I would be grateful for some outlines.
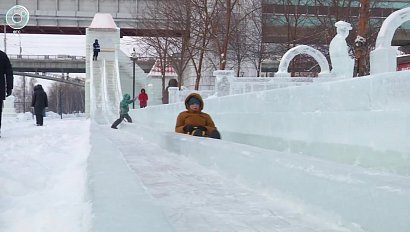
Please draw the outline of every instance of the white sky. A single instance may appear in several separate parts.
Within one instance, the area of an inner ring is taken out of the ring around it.
[[[20,40],[21,38],[22,55],[62,55],[85,56],[86,38],[82,35],[55,35],[33,34],[21,34],[19,39],[19,34],[7,33],[6,40],[7,54],[12,55],[18,55],[20,51]],[[132,38],[128,37],[125,37],[120,40],[122,51],[130,55],[132,51]],[[46,89],[54,81],[50,81],[41,79],[37,79],[38,83],[42,84]],[[4,33],[0,33],[0,50],[4,51]],[[85,74],[72,74],[71,76],[85,77]],[[16,75],[16,83],[19,83],[20,79]]]
[[[32,34],[21,34],[20,38],[21,38],[22,55],[57,55],[61,54],[68,55],[85,56],[85,35],[54,35]],[[7,33],[6,38],[7,54],[19,54],[19,49],[20,45],[19,34]],[[132,50],[132,45],[130,44],[132,40],[130,37],[121,38],[121,49],[126,53],[131,54]],[[0,33],[0,49],[4,52],[4,34]]]

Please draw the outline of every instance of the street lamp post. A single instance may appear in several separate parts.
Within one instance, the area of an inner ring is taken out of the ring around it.
[[[22,55],[22,51],[21,38],[20,30],[14,30],[13,33],[18,35],[19,41],[19,56],[17,57],[21,58]]]
[[[134,48],[132,53],[131,54],[130,58],[133,62],[133,80],[132,84],[133,98],[135,97],[135,62],[137,58],[136,51],[135,53],[135,48]],[[135,101],[133,101],[133,105],[132,106],[134,110],[135,108]]]
[[[5,22],[4,26],[4,30],[3,28],[4,32],[4,52],[7,53],[7,48],[6,43],[7,39],[6,41],[6,35],[7,35],[6,31],[7,27]]]

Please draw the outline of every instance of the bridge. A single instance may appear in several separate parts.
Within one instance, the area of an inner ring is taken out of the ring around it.
[[[85,57],[80,56],[60,55],[9,55],[10,60],[12,64],[15,75],[26,76],[43,79],[61,82],[78,86],[84,87],[84,80],[76,77],[73,78],[68,75],[70,73],[85,73]],[[58,76],[49,73],[61,73],[62,75]]]
[[[9,58],[13,66],[14,74],[18,75],[50,80],[55,81],[62,82],[79,86],[84,86],[84,80],[75,77],[73,78],[69,77],[69,73],[86,73],[86,57],[82,56],[62,55],[22,55],[8,54]],[[148,57],[139,57],[135,62],[144,73],[148,73],[151,69],[155,62],[155,59]],[[129,61],[125,60],[124,57],[121,65],[130,69]],[[61,73],[61,75],[54,75],[49,73]],[[130,75],[123,72],[123,76]],[[127,56],[124,53],[123,56]]]
[[[149,16],[147,9],[154,1],[146,0],[114,0],[110,1],[92,0],[83,1],[81,0],[40,0],[19,2],[14,0],[2,0],[0,3],[0,9],[4,9],[0,13],[0,18],[6,18],[6,10],[17,4],[21,4],[27,8],[30,14],[30,19],[26,27],[20,29],[21,33],[32,34],[46,34],[85,35],[86,29],[91,23],[93,18],[96,13],[111,13],[115,22],[120,29],[120,36],[147,36],[159,33],[171,36],[181,36],[181,31],[167,29],[161,25],[161,22]],[[8,26],[0,28],[0,32],[11,32],[14,30]]]

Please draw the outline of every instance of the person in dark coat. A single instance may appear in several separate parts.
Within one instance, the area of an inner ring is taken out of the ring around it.
[[[7,54],[2,51],[0,51],[0,138],[1,136],[1,122],[2,116],[3,102],[6,98],[12,94],[13,84],[13,71],[11,63],[7,55]]]
[[[140,103],[140,108],[145,108],[147,106],[148,96],[146,93],[144,88],[142,88],[140,93],[138,97],[138,99]]]
[[[96,62],[98,55],[98,54],[100,51],[100,46],[98,42],[98,39],[95,39],[95,42],[93,44],[93,60],[95,60]]]
[[[185,106],[187,110],[180,113],[177,117],[175,129],[175,132],[179,133],[183,133],[195,136],[208,137],[218,139],[222,138],[214,123],[210,115],[206,113],[202,112],[204,105],[202,98],[199,94],[195,93],[190,93],[185,100]]]
[[[130,123],[132,123],[132,120],[128,113],[129,111],[129,104],[133,103],[137,98],[131,99],[129,98],[131,98],[129,94],[124,94],[123,97],[122,101],[120,103],[120,117],[112,124],[111,128],[115,129],[119,129],[117,127],[124,119],[124,118]]]
[[[39,126],[43,126],[43,118],[45,114],[45,108],[48,107],[48,100],[47,95],[44,90],[42,86],[39,84],[34,87],[34,92],[32,98],[32,102],[31,106],[34,107],[34,113],[36,116],[36,125]]]

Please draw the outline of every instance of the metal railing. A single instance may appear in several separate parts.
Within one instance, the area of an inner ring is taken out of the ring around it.
[[[64,54],[58,55],[21,55],[12,54],[8,55],[9,59],[14,60],[75,60],[84,61],[85,63],[86,58],[85,56],[81,56],[65,55]]]

